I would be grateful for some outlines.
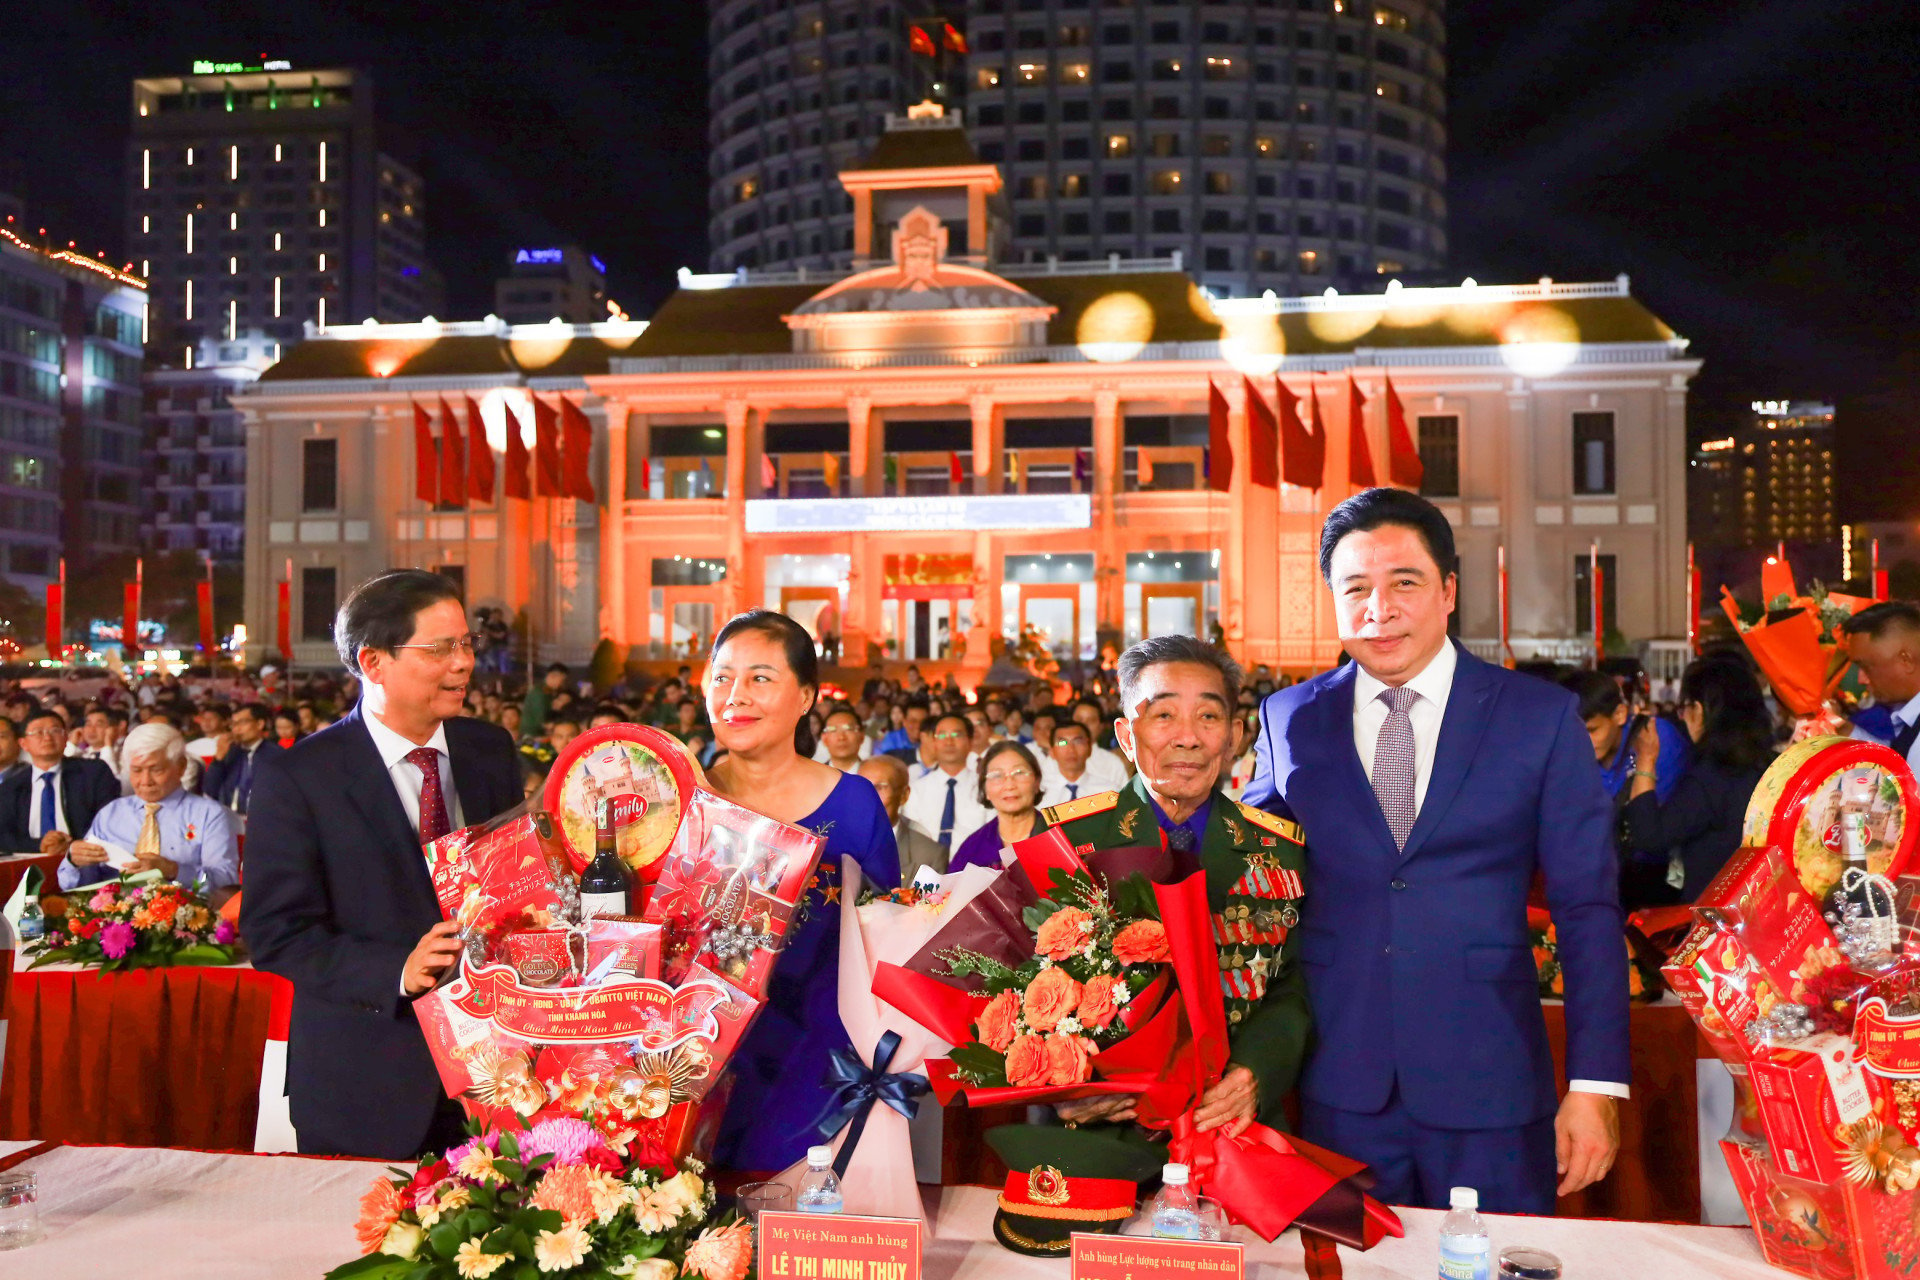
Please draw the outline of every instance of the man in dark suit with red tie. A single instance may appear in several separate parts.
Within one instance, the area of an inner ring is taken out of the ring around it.
[[[335,623],[335,642],[345,666],[361,677],[363,695],[352,713],[281,754],[259,758],[253,779],[240,930],[259,968],[287,977],[295,986],[286,1070],[291,1117],[302,1152],[399,1160],[454,1144],[462,1137],[459,1108],[445,1097],[411,1004],[450,971],[460,947],[452,922],[442,920],[421,846],[449,831],[488,820],[522,801],[519,767],[510,736],[498,727],[460,714],[475,658],[465,610],[452,581],[421,570],[394,570],[363,583],[343,603]]]

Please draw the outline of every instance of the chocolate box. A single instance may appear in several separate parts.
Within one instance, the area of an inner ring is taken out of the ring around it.
[[[1825,1034],[1789,1045],[1757,1046],[1749,1067],[1749,1077],[1775,1166],[1791,1177],[1834,1183],[1845,1177],[1843,1154],[1838,1142],[1839,1129],[1870,1116],[1874,1108],[1865,1077],[1853,1060],[1853,1045],[1846,1037]]]
[[[1737,931],[1748,955],[1771,982],[1774,992],[1790,999],[1806,975],[1809,958],[1819,961],[1836,954],[1833,937],[1821,914],[1821,903],[1802,886],[1791,858],[1786,850],[1770,846],[1749,846],[1738,850],[1695,902],[1697,919],[1720,919]]]

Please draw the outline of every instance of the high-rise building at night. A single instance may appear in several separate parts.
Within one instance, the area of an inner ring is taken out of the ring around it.
[[[604,262],[576,245],[549,247],[518,247],[510,253],[506,274],[496,280],[494,314],[511,324],[537,324],[559,319],[571,325],[609,320]]]
[[[192,367],[152,370],[144,379],[147,477],[144,530],[146,545],[154,551],[193,551],[221,563],[238,564],[242,556],[245,521],[246,443],[244,422],[230,398],[273,363],[273,341],[255,331],[234,342],[203,340]]]
[[[1011,211],[1009,256],[1022,262],[1181,257],[1216,297],[1351,290],[1400,275],[1430,275],[1445,266],[1445,44],[1442,5],[1421,0],[1296,0],[1288,5],[1087,7],[1082,0],[972,0],[953,21],[885,6],[734,2],[716,5],[710,78],[713,113],[712,269],[849,266],[850,209],[831,187],[833,169],[879,129],[879,117],[929,93],[963,107],[979,156],[1004,172]]]
[[[964,70],[963,3],[957,0],[943,11],[927,0],[808,0],[713,0],[709,28],[709,269],[847,268],[852,260],[853,208],[836,175],[873,146],[885,129],[885,117],[925,98],[949,102]]]
[[[133,83],[127,219],[129,256],[151,285],[151,360],[162,367],[187,366],[205,340],[235,345],[234,361],[249,330],[286,345],[301,340],[303,324],[417,320],[442,308],[439,279],[427,262],[424,247],[424,188],[418,173],[383,147],[377,128],[373,82],[367,71],[348,69],[295,70],[285,61],[256,64],[197,63],[189,75],[139,79]]]
[[[148,297],[140,279],[69,249],[53,249],[24,239],[16,222],[0,223],[0,575],[32,591],[56,576],[63,555],[76,573],[109,556],[134,552],[140,544],[141,343]]]

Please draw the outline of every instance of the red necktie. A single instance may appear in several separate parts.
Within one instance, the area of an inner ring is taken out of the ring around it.
[[[419,801],[419,835],[423,844],[429,844],[452,830],[442,790],[438,751],[430,747],[421,747],[409,752],[405,759],[421,770],[422,784]]]

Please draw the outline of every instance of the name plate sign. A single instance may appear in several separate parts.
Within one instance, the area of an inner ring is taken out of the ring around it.
[[[766,1212],[759,1215],[757,1226],[760,1280],[921,1280],[922,1223],[916,1220],[791,1212]]]
[[[1071,1280],[1245,1280],[1245,1246],[1239,1243],[1205,1242],[1075,1232],[1071,1238]]]

